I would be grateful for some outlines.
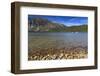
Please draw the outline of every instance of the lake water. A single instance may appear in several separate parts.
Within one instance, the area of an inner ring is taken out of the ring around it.
[[[71,32],[66,32],[68,33],[64,32],[50,33],[51,32],[47,33],[49,32],[43,32],[39,33],[38,31],[38,33],[30,32],[28,34],[28,47],[29,49],[40,48],[63,48],[63,47],[67,48],[72,47],[76,47],[80,46],[83,47],[87,47],[88,42],[87,39],[88,41],[88,36],[87,32],[79,32],[75,33]]]

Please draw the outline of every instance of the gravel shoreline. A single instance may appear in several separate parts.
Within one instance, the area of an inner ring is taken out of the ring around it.
[[[60,59],[58,60],[65,59],[82,59],[87,58],[88,52],[87,51],[87,47],[83,47],[79,46],[80,47],[66,48],[62,48],[56,49],[58,48],[48,48],[40,49],[42,48],[35,49],[31,49],[28,53],[28,58],[29,62],[31,60],[56,60]]]

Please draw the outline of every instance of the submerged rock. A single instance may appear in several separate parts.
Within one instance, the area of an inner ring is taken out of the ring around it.
[[[78,59],[87,58],[88,56],[87,57],[88,53],[86,49],[87,48],[80,47],[76,47],[72,48],[68,49],[70,48],[66,49],[68,48],[62,48],[58,49],[54,48],[49,48],[43,49],[39,48],[38,51],[33,51],[33,54],[31,50],[31,54],[30,51],[28,55],[28,60],[54,60],[61,59],[59,60],[64,59]]]

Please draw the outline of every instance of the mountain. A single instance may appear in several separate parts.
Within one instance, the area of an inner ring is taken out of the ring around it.
[[[47,19],[41,18],[33,18],[33,19],[28,21],[28,29],[29,31],[38,32],[86,32],[87,30],[87,25],[75,26],[67,27],[66,25],[58,23],[56,23]]]

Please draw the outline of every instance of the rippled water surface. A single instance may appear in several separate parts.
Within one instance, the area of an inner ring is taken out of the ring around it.
[[[75,33],[71,32],[65,33],[67,32],[62,32],[58,33],[60,32],[54,33],[43,32],[39,33],[29,32],[28,35],[28,47],[29,49],[40,48],[49,48],[47,47],[52,48],[63,48],[63,47],[67,48],[72,47],[79,47],[77,46],[87,47],[88,42],[87,44],[88,37],[87,39],[87,33],[85,32],[77,32]]]

